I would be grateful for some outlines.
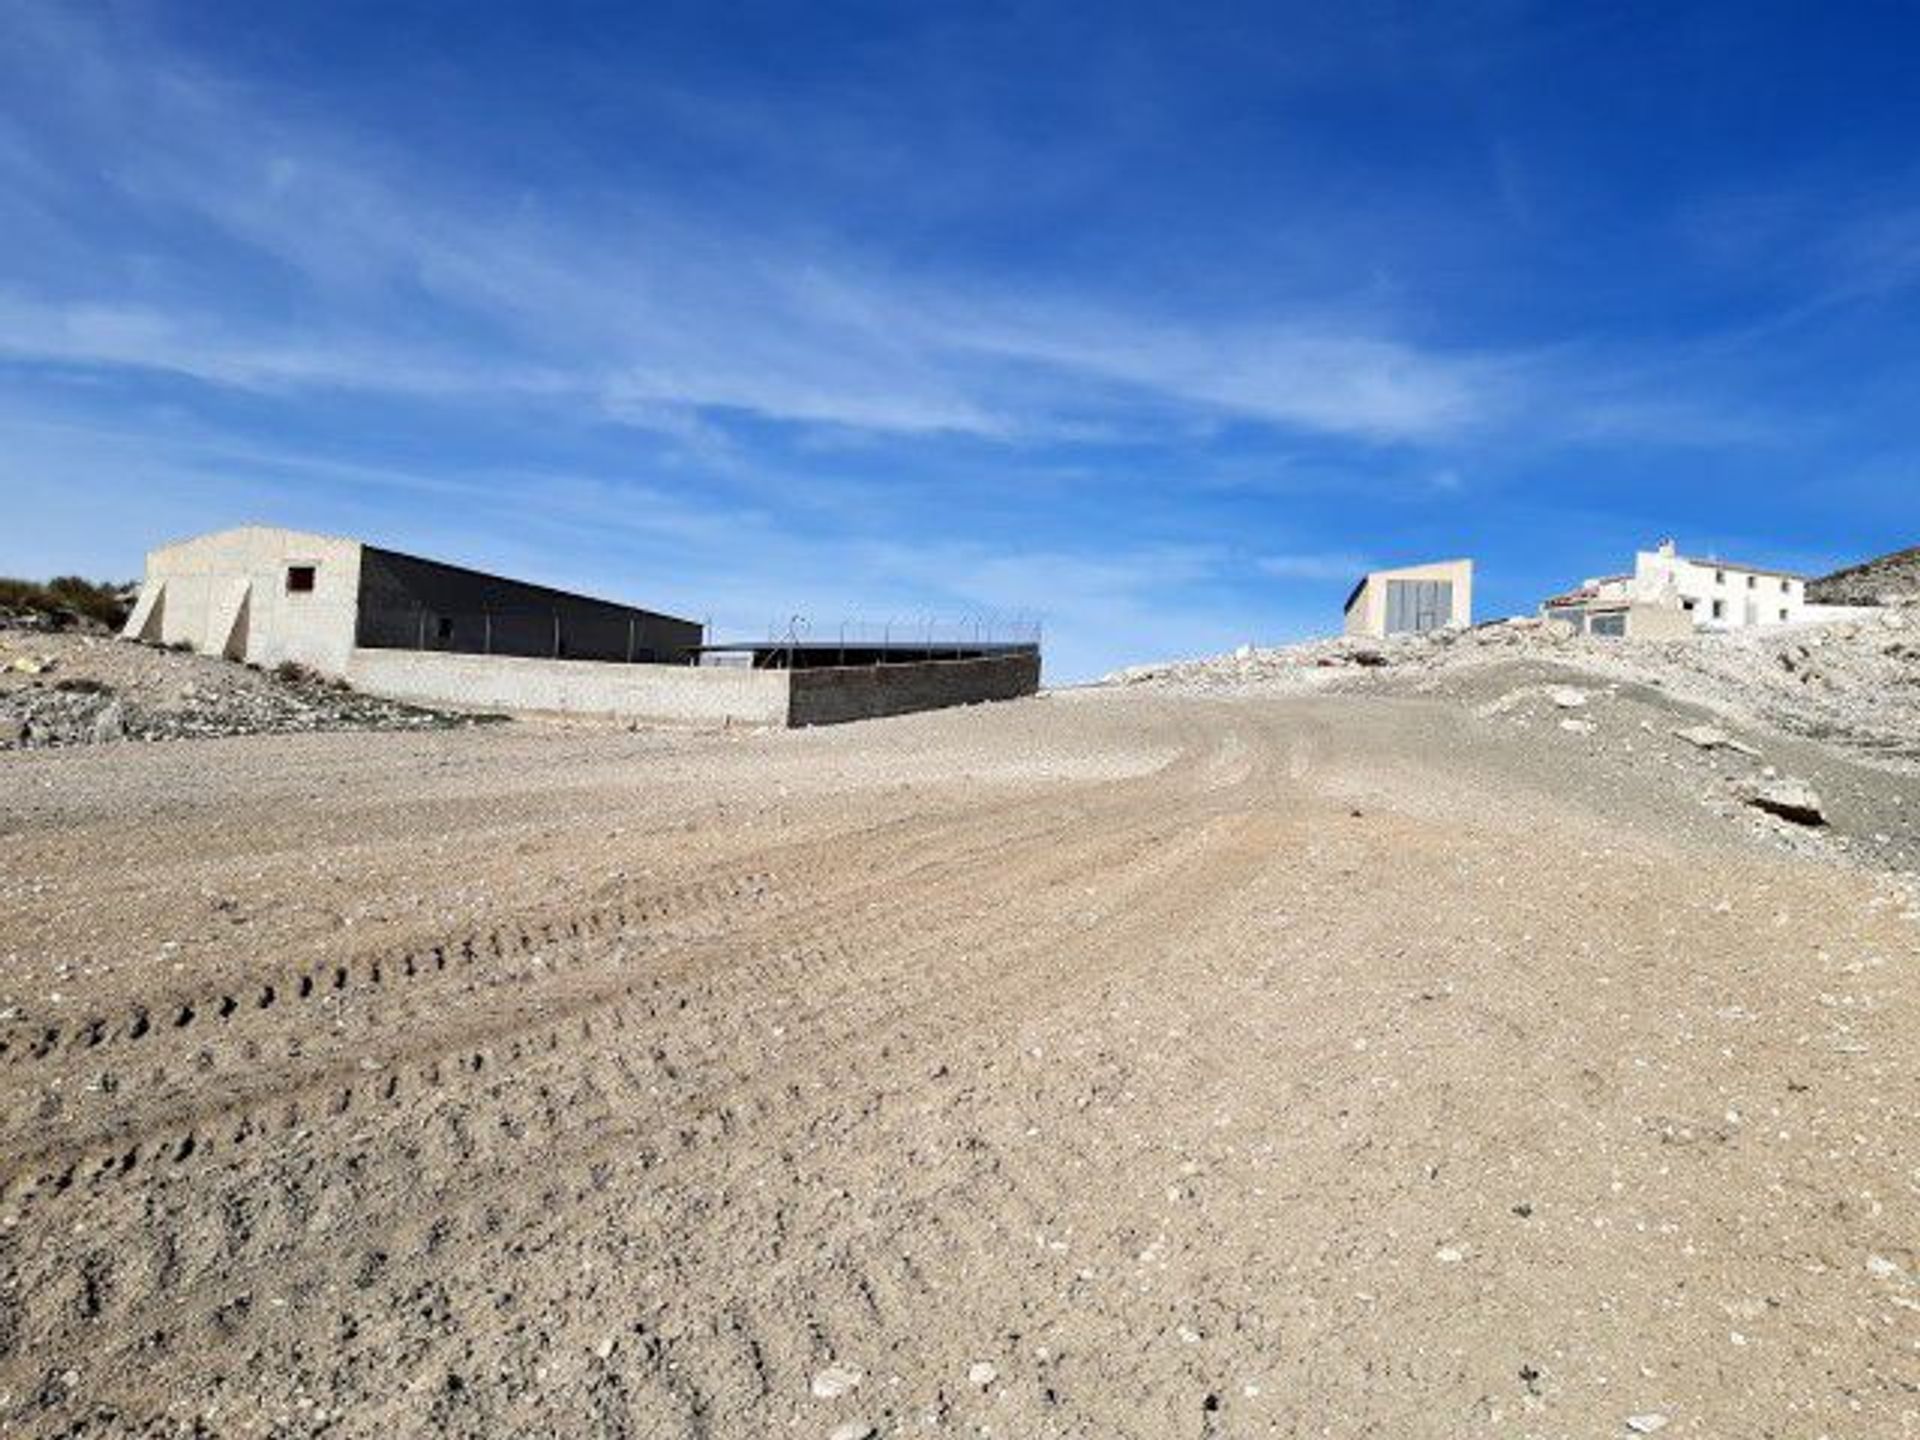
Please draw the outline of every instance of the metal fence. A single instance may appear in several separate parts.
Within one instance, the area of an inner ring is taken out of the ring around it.
[[[770,620],[765,633],[766,643],[777,645],[793,642],[861,648],[909,645],[936,648],[1041,644],[1043,622],[1039,617],[1024,613],[985,612],[958,618],[904,615],[879,618],[845,618],[820,624],[801,614]]]
[[[376,648],[559,659],[585,659],[609,662],[648,663],[684,659],[701,641],[700,627],[666,617],[640,613],[578,611],[559,607],[494,607],[466,610],[419,605],[362,617],[360,643]]]
[[[664,616],[587,614],[545,607],[493,607],[466,611],[415,605],[410,612],[386,613],[371,625],[363,621],[362,644],[389,649],[630,663],[692,662],[696,647],[719,640],[711,620],[697,628]],[[801,613],[768,621],[764,641],[743,638],[740,643],[792,650],[802,648],[872,653],[1039,646],[1044,626],[1039,617],[1024,613],[985,612],[957,618],[912,615],[846,618],[819,624]]]

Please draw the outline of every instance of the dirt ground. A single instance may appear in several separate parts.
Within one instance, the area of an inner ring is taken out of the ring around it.
[[[1488,674],[1484,694],[1206,699],[1111,689],[806,733],[667,735],[525,724],[422,734],[316,734],[14,753],[0,758],[0,1429],[28,1435],[637,1436],[1920,1436],[1920,908],[1894,857],[1912,855],[1920,781],[1810,749],[1838,838],[1787,840],[1780,824],[1706,804],[1729,760],[1666,739],[1679,717],[1660,696],[1608,695],[1592,732],[1480,713],[1514,678]]]

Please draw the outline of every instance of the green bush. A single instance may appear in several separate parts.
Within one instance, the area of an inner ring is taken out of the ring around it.
[[[73,613],[113,629],[121,628],[128,617],[136,587],[93,582],[77,576],[58,576],[44,583],[0,576],[0,609],[58,615]]]

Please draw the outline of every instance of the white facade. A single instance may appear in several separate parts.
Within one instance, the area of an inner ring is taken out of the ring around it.
[[[1785,625],[1822,618],[1822,610],[1807,603],[1805,578],[1797,574],[1715,559],[1698,559],[1679,555],[1674,542],[1668,539],[1652,550],[1637,552],[1633,573],[1589,579],[1577,591],[1547,602],[1544,608],[1550,614],[1569,615],[1577,611],[1630,609],[1644,616],[1670,610],[1699,630],[1728,630]]]
[[[1720,630],[1789,624],[1808,619],[1804,576],[1722,560],[1689,558],[1678,554],[1672,540],[1662,542],[1655,550],[1637,552],[1630,598],[1647,603],[1677,604],[1692,617],[1695,628]]]

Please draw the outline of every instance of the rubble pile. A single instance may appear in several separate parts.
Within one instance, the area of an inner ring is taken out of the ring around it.
[[[1102,683],[1125,685],[1153,684],[1182,689],[1228,691],[1275,683],[1303,689],[1333,687],[1356,673],[1391,672],[1398,677],[1460,663],[1461,659],[1498,660],[1544,649],[1556,652],[1575,647],[1568,626],[1521,617],[1458,631],[1446,630],[1381,638],[1342,635],[1273,649],[1244,645],[1225,656],[1132,667],[1107,676]]]
[[[271,673],[221,659],[176,652],[90,634],[52,633],[34,626],[0,628],[0,749],[335,730],[417,730],[472,724],[472,718],[369,697],[290,666]]]
[[[1131,668],[1107,677],[1106,685],[1148,685],[1188,693],[1238,693],[1263,690],[1424,690],[1474,669],[1514,661],[1549,662],[1609,683],[1650,686],[1739,722],[1833,743],[1903,764],[1920,763],[1920,602],[1902,602],[1863,616],[1826,623],[1698,635],[1680,640],[1654,641],[1578,636],[1557,622],[1520,618],[1457,630],[1379,639],[1346,636],[1268,650],[1247,646],[1217,658]]]

